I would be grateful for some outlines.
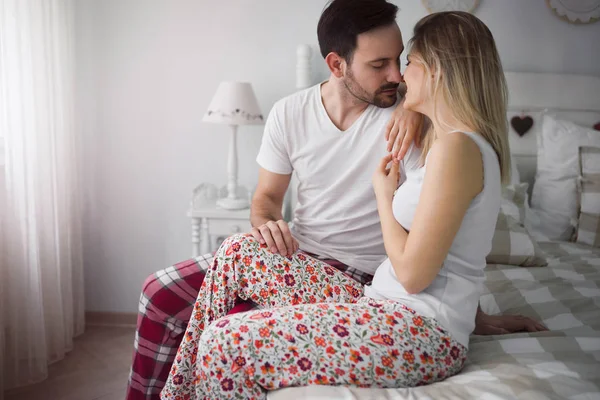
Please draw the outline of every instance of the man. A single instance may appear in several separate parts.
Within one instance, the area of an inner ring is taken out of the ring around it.
[[[290,255],[299,249],[336,267],[363,284],[369,283],[376,268],[386,258],[371,177],[382,157],[391,149],[398,158],[408,157],[403,161],[404,168],[417,168],[419,160],[419,150],[409,145],[420,129],[422,117],[402,110],[398,92],[404,90],[400,70],[400,56],[404,49],[401,34],[395,22],[397,7],[383,0],[335,0],[323,11],[317,30],[321,52],[331,73],[328,81],[287,97],[275,104],[266,123],[263,141],[257,160],[261,168],[251,210],[252,234],[274,253]],[[146,281],[141,298],[134,357],[127,399],[157,398],[164,383],[191,314],[193,305],[204,277],[204,270],[211,265],[212,257],[208,255],[158,271]],[[544,329],[531,319],[514,316],[489,316],[478,312],[476,334],[490,334]],[[282,218],[283,201],[293,171],[299,179],[298,203],[291,228]],[[386,124],[391,132],[386,136]]]

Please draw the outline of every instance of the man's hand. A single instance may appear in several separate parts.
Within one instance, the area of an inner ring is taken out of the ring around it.
[[[417,112],[406,110],[403,107],[403,101],[398,104],[386,128],[387,151],[392,153],[393,157],[399,161],[403,159],[407,152],[413,142],[418,146],[420,145],[421,134],[423,123],[423,115]]]
[[[269,221],[264,224],[257,227],[253,227],[251,231],[252,235],[262,244],[266,244],[269,249],[274,253],[278,253],[284,256],[289,257],[297,251],[299,247],[297,240],[293,238],[289,229],[287,222],[283,220],[279,220],[277,221]]]
[[[520,315],[508,315],[492,316],[479,311],[476,317],[476,325],[473,333],[477,335],[493,335],[506,334],[520,332],[532,332],[547,331],[548,329],[540,323],[528,317]]]

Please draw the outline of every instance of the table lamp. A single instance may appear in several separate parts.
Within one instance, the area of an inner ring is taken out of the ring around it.
[[[248,199],[237,197],[237,174],[238,170],[237,155],[237,131],[238,125],[259,124],[263,124],[264,120],[251,84],[246,82],[221,82],[203,118],[204,123],[205,122],[231,125],[231,138],[229,146],[228,165],[228,173],[227,196],[217,200],[217,206],[224,209],[233,210],[244,209],[249,207]]]

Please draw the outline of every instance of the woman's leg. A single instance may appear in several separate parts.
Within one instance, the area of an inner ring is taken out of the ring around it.
[[[193,381],[197,398],[242,399],[265,399],[267,390],[291,386],[301,386],[314,384],[337,385],[353,385],[365,387],[410,387],[442,380],[460,371],[466,358],[466,349],[451,338],[433,319],[420,316],[397,302],[364,298],[353,304],[335,304],[327,303],[278,308],[225,317],[212,324],[199,341],[198,362]],[[176,370],[174,380],[180,379]]]
[[[362,295],[364,289],[358,282],[323,262],[302,253],[297,253],[288,258],[271,252],[248,234],[232,236],[223,243],[215,255],[213,266],[207,271],[182,342],[180,346],[163,393],[187,393],[189,381],[194,380],[197,347],[198,341],[207,325],[226,314],[234,305],[237,298],[252,301],[264,307],[283,306],[310,303],[337,302],[349,303],[357,301]],[[174,380],[175,375],[184,378]]]

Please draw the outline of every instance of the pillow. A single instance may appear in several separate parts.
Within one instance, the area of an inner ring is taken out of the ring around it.
[[[531,199],[532,215],[537,221],[531,224],[532,232],[536,230],[538,234],[545,236],[550,240],[564,240],[569,241],[574,239],[575,231],[579,209],[578,205],[577,182],[579,175],[579,157],[578,150],[580,146],[587,146],[600,147],[600,132],[582,127],[572,122],[558,119],[553,114],[543,114],[542,119],[542,129],[538,139],[537,172]]]
[[[517,166],[517,162],[516,162],[515,158],[512,158],[511,163],[511,185],[515,185],[520,183],[521,182],[520,173]]]
[[[596,247],[600,247],[600,148],[583,146],[579,148],[580,176],[578,188],[580,209],[576,242],[586,244]]]
[[[516,185],[511,185],[503,188],[503,197],[497,222],[492,244],[492,249],[486,258],[487,263],[500,264],[506,264],[526,267],[543,266],[547,265],[545,253],[540,249],[536,241],[531,236],[523,225],[525,218],[525,210],[528,199],[527,193],[528,183],[521,183]]]

